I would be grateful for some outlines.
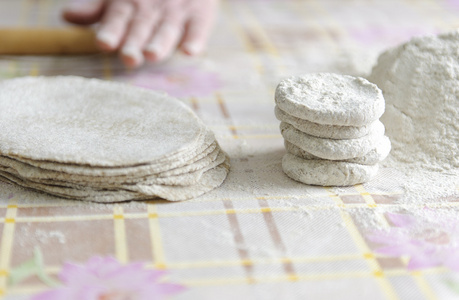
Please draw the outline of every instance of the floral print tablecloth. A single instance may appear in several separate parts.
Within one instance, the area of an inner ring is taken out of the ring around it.
[[[133,70],[126,70],[115,56],[97,55],[74,57],[0,57],[0,77],[4,79],[28,75],[77,75],[125,82],[146,88],[165,91],[183,100],[212,128],[222,146],[231,155],[232,171],[221,188],[191,201],[171,203],[157,199],[144,202],[113,204],[98,204],[64,200],[0,182],[0,299],[159,299],[166,297],[179,299],[459,299],[459,195],[410,201],[404,201],[404,186],[394,170],[383,168],[375,179],[367,184],[344,188],[311,187],[295,182],[283,174],[280,162],[285,151],[274,113],[273,91],[280,79],[288,75],[322,71],[358,75],[368,74],[380,51],[405,41],[414,35],[438,33],[459,26],[459,2],[452,0],[396,0],[380,1],[352,0],[222,0],[219,18],[206,55],[198,58],[183,57],[179,53],[166,62]],[[5,26],[64,26],[58,14],[65,1],[52,0],[0,0],[0,25]]]

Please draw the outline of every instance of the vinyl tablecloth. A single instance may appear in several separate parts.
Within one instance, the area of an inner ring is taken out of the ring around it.
[[[278,122],[275,118],[273,93],[278,82],[285,76],[313,72],[331,72],[355,75],[367,75],[381,51],[405,41],[414,35],[433,34],[456,28],[459,24],[459,1],[407,0],[402,1],[338,0],[222,0],[218,20],[205,55],[193,58],[176,54],[164,63],[147,65],[137,70],[126,70],[115,56],[99,54],[95,55],[59,57],[0,56],[0,79],[31,75],[77,75],[124,82],[146,88],[165,91],[183,100],[214,132],[223,149],[230,154],[232,167],[228,177],[221,187],[196,199],[182,202],[169,202],[157,199],[145,202],[101,204],[65,200],[0,182],[0,299],[22,299],[61,287],[78,289],[78,282],[66,282],[69,263],[84,265],[96,259],[109,257],[126,267],[141,261],[144,271],[164,270],[162,280],[186,287],[172,299],[459,299],[459,219],[457,215],[459,196],[415,202],[404,202],[404,185],[392,169],[382,169],[371,183],[343,188],[312,187],[290,180],[281,170],[281,159],[285,152]],[[0,26],[66,26],[60,18],[60,10],[66,1],[50,0],[0,0]]]

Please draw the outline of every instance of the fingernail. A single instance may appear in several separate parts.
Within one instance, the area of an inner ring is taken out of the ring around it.
[[[133,65],[139,65],[143,63],[144,58],[142,53],[137,47],[131,46],[128,45],[128,46],[123,47],[122,52],[121,50],[122,55],[126,56],[130,58],[131,58],[134,63]]]
[[[147,52],[147,57],[151,60],[155,60],[159,59],[161,51],[160,45],[158,43],[154,42],[151,42],[145,49],[146,54]],[[153,55],[153,59],[152,57]]]
[[[146,52],[147,51],[156,55],[158,55],[160,51],[160,47],[158,43],[154,42],[150,43],[146,48]]]
[[[113,34],[108,32],[101,31],[97,33],[97,40],[103,43],[112,48],[116,46],[117,42],[116,38]]]
[[[183,46],[183,47],[185,51],[191,55],[195,55],[199,54],[203,50],[201,45],[196,43],[188,43]]]

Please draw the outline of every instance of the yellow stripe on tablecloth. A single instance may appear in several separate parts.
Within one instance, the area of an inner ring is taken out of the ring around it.
[[[334,280],[354,278],[367,278],[376,276],[374,272],[360,271],[345,271],[345,272],[310,274],[296,274],[297,281],[313,281]],[[180,283],[190,286],[204,286],[227,285],[241,284],[245,283],[245,278],[241,277],[233,277],[231,278],[207,278],[184,280]],[[288,282],[292,280],[289,276],[281,275],[276,276],[259,276],[255,277],[255,280],[260,283]],[[406,270],[391,270],[386,272],[385,271],[385,276],[391,277],[392,276],[399,276],[406,275]]]
[[[7,277],[8,277],[11,258],[13,245],[15,225],[15,219],[17,215],[17,199],[14,197],[8,201],[8,207],[6,211],[5,220],[2,235],[0,249],[0,295],[6,294],[7,284]]]
[[[351,254],[346,255],[342,255],[312,257],[266,258],[257,258],[233,260],[228,260],[196,261],[172,262],[167,262],[167,269],[189,269],[212,268],[217,268],[250,265],[266,265],[290,262],[298,264],[317,263],[325,263],[358,260],[362,260],[362,255],[358,254]],[[45,270],[47,274],[57,274],[61,271],[61,266],[47,266]],[[393,274],[402,275],[408,275],[412,273],[403,268],[398,270],[394,269],[389,271]],[[431,272],[438,273],[448,271],[444,268],[439,268],[435,270],[433,269],[428,270]],[[151,269],[156,268],[155,264],[148,264],[144,267]]]
[[[29,76],[38,76],[39,74],[39,68],[38,63],[33,63],[29,71]]]
[[[209,268],[217,267],[216,268],[239,266],[247,264],[256,265],[278,264],[283,262],[283,258],[254,258],[256,259],[244,260],[216,261],[202,261],[190,262],[168,263],[167,265],[168,269],[186,269]],[[298,274],[297,278],[300,280],[323,280],[341,278],[345,279],[350,278],[355,278],[357,273],[359,277],[373,277],[382,274],[369,271],[345,271],[347,272],[311,274]],[[362,255],[347,255],[347,257],[343,255],[342,257],[335,256],[313,257],[295,257],[289,258],[289,261],[297,263],[306,263],[329,262],[349,260],[355,260],[362,259]],[[417,276],[416,272],[411,272],[403,268],[386,270],[384,275],[388,277],[397,276],[406,276],[408,275]],[[424,273],[435,274],[449,273],[449,270],[443,267],[438,267],[425,270]],[[47,266],[45,269],[46,274],[54,275],[60,272],[61,268],[60,266]],[[290,281],[290,277],[283,275],[282,274],[274,277],[282,278],[283,281]],[[151,269],[156,269],[157,267],[152,264],[147,264],[144,268]],[[257,277],[253,280],[263,280],[264,277]],[[199,280],[209,280],[207,279],[196,279]],[[228,281],[232,281],[230,277]],[[241,283],[245,280],[241,279]]]
[[[113,72],[112,71],[113,67],[112,66],[112,62],[109,54],[105,54],[104,56],[103,54],[103,75],[105,80],[111,80],[113,76]]]
[[[438,299],[435,294],[435,293],[423,276],[421,270],[416,272],[411,272],[415,281],[426,298],[430,300]],[[377,205],[370,193],[369,194],[363,186],[360,184],[355,186],[355,188],[360,194],[364,199],[368,206],[376,209]],[[379,223],[386,228],[390,228],[389,224],[384,216],[378,213],[377,215]],[[404,259],[405,264],[408,262]]]
[[[250,24],[250,28],[254,30],[256,33],[262,44],[262,46],[266,51],[267,52],[274,56],[279,57],[279,52],[272,41],[271,40],[265,30],[251,10],[248,8],[248,4],[244,1],[241,5],[243,14],[245,15]]]
[[[216,268],[249,265],[266,265],[290,262],[299,264],[312,263],[319,263],[336,262],[357,260],[361,260],[362,256],[358,254],[345,254],[341,255],[310,257],[268,258],[257,258],[233,260],[222,260],[200,261],[168,262],[167,267],[169,269],[187,269],[210,268]],[[45,270],[47,274],[57,274],[61,271],[61,266],[47,266]],[[155,264],[148,264],[144,266],[150,269],[155,268]],[[406,275],[411,273],[402,268],[399,272],[401,272]],[[440,269],[446,273],[446,269],[442,269],[438,268],[437,273]]]
[[[315,8],[317,13],[320,17],[319,18],[327,19],[329,24],[331,24],[336,32],[340,33],[342,37],[346,36],[347,37],[349,35],[347,31],[343,29],[343,26],[334,18],[333,17],[328,10],[324,8],[320,2],[321,1],[313,0],[309,2],[311,3],[311,5]]]
[[[329,32],[320,24],[316,20],[318,13],[311,13],[313,6],[311,5],[311,1],[297,1],[295,2],[297,9],[294,11],[302,15],[303,19],[308,21],[307,25],[311,26],[315,32],[320,33],[320,36],[334,49],[338,52],[339,48],[337,44],[331,36]]]
[[[369,256],[368,253],[372,253],[371,249],[370,249],[361,235],[359,230],[355,224],[350,214],[344,209],[340,209],[341,218],[344,222],[349,233],[353,239],[356,245],[363,254],[365,260],[368,264],[372,271],[373,275],[379,284],[382,290],[388,299],[399,299],[389,280],[386,277],[377,260],[373,255]],[[325,188],[329,194],[330,197],[334,200],[338,207],[343,207],[344,204],[340,197],[333,192],[330,188]]]
[[[18,65],[16,61],[9,61],[7,65],[7,73],[6,71],[7,77],[14,77],[18,75]]]
[[[369,207],[373,208],[377,206],[377,205],[370,193],[367,192],[364,187],[360,184],[356,185],[353,187],[357,190]]]
[[[157,208],[155,204],[148,204],[148,215],[150,234],[151,247],[154,254],[152,254],[155,268],[160,269],[166,269],[166,260],[162,242],[162,238],[158,216]]]
[[[297,277],[298,281],[313,281],[334,280],[354,278],[367,278],[375,276],[372,272],[355,271],[351,272],[324,273],[318,274],[298,274]],[[242,284],[248,283],[246,277],[223,277],[218,279],[212,278],[204,278],[184,280],[177,283],[179,283],[190,287],[205,286],[224,286]],[[22,285],[19,287],[13,287],[8,290],[9,294],[14,295],[27,295],[34,294],[49,289],[49,288],[43,285],[38,285],[32,284],[30,285]],[[258,283],[266,283],[287,282],[291,281],[289,277],[284,275],[279,275],[277,276],[258,276],[254,278]],[[406,275],[406,270],[402,269],[403,270],[390,270],[385,272],[385,275],[389,277]],[[444,270],[442,271],[446,272],[448,271]]]
[[[439,299],[430,285],[425,278],[423,272],[418,271],[416,272],[412,272],[411,274],[415,281],[418,285],[420,289],[423,293],[426,298],[427,299],[432,300]]]
[[[248,208],[234,209],[234,211],[227,211],[222,209],[218,210],[200,211],[165,212],[152,214],[143,212],[139,213],[125,213],[121,215],[105,214],[107,215],[81,215],[55,216],[51,217],[47,216],[40,217],[36,216],[32,217],[19,217],[14,220],[19,223],[29,222],[69,222],[101,220],[122,219],[132,219],[155,218],[169,218],[189,216],[223,215],[228,213],[241,214],[254,214],[268,212],[276,212],[303,211],[306,209],[312,211],[336,209],[337,207],[345,210],[355,208],[364,208],[369,207],[365,204],[359,203],[343,204],[329,205],[312,205],[279,207],[261,208]],[[4,223],[8,220],[4,218],[0,218],[0,223]],[[388,205],[387,207],[399,207],[395,205]],[[421,208],[426,206],[416,206]]]
[[[215,97],[218,104],[219,109],[224,119],[231,123],[232,124],[233,122],[229,113],[227,106],[223,97],[220,93],[215,93]],[[232,135],[233,138],[237,138],[238,132],[237,134],[237,130],[234,127],[230,126],[228,127],[232,134]]]
[[[278,75],[284,75],[286,70],[284,66],[280,62],[280,57],[279,52],[277,48],[270,38],[266,31],[252,11],[248,8],[248,4],[245,2],[241,2],[242,11],[246,17],[250,24],[250,27],[257,36],[264,50],[271,55],[277,67]]]
[[[222,1],[221,5],[224,9],[222,11],[229,21],[231,28],[240,39],[246,51],[250,53],[252,57],[254,62],[254,66],[258,73],[263,74],[265,71],[264,67],[260,59],[256,54],[256,50],[250,42],[249,38],[241,27],[240,23],[235,20],[233,9],[231,6],[230,2],[226,1]]]
[[[125,263],[129,262],[128,246],[127,244],[126,231],[123,208],[120,204],[116,204],[113,209],[114,228],[115,246],[116,257],[120,262]]]

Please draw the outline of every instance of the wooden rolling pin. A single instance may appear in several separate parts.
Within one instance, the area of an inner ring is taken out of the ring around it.
[[[100,52],[96,46],[96,39],[95,34],[91,29],[74,27],[68,28],[8,28],[0,29],[0,55],[47,55],[70,54],[88,54]]]

